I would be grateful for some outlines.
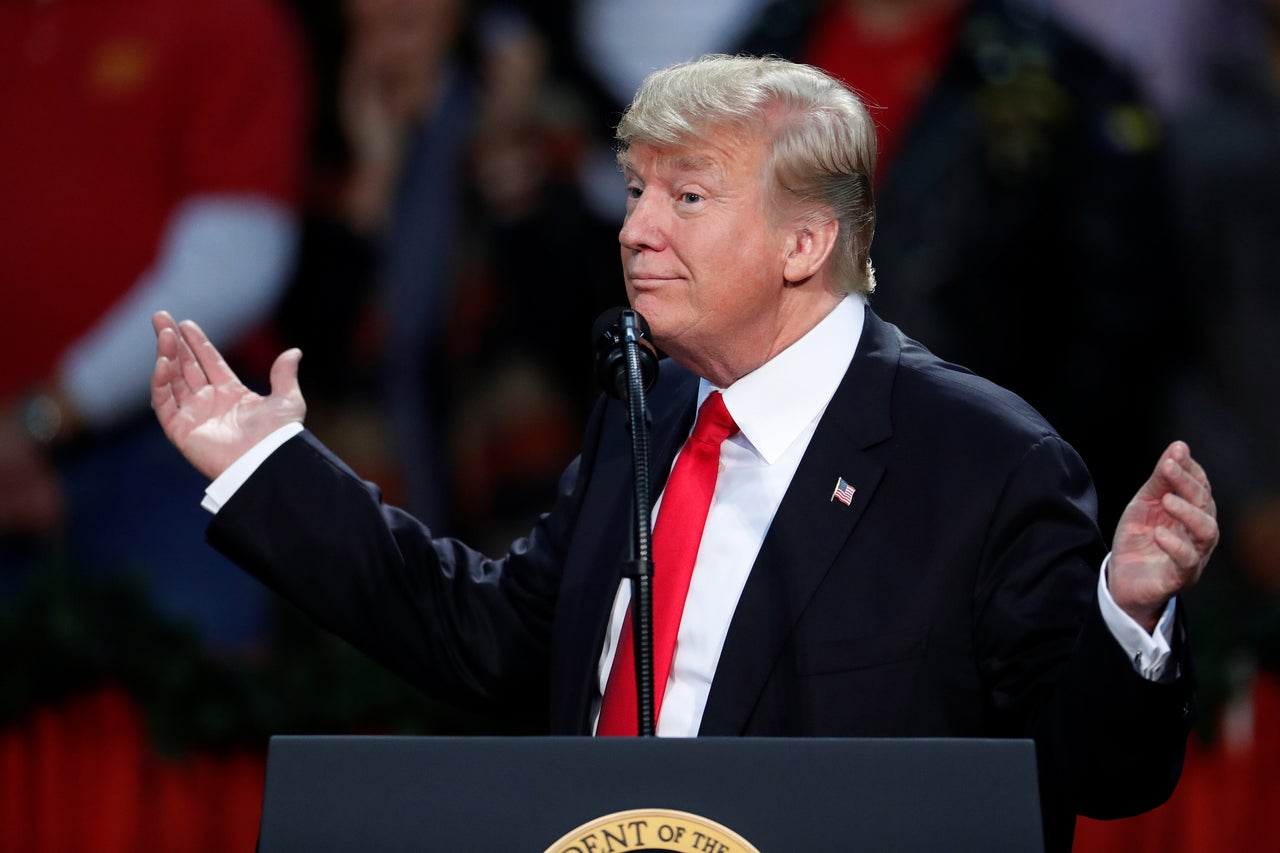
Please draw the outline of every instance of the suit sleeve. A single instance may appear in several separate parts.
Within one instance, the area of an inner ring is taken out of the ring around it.
[[[435,697],[461,705],[515,713],[546,712],[549,637],[564,553],[578,507],[575,496],[587,466],[575,459],[562,478],[555,507],[501,559],[490,558],[453,539],[435,537],[429,529],[403,511],[383,504],[378,487],[362,481],[307,431],[283,444],[243,485],[209,524],[208,542],[332,632]]]
[[[1056,436],[1039,440],[1022,459],[1005,487],[987,537],[982,575],[975,600],[978,661],[993,715],[1004,734],[1036,739],[1043,800],[1091,817],[1109,818],[1140,813],[1168,799],[1179,777],[1190,720],[1191,678],[1184,642],[1175,642],[1173,667],[1180,667],[1180,676],[1165,684],[1142,679],[1103,621],[1095,590],[1105,548],[1092,518],[1093,495],[1088,473],[1079,457]]]

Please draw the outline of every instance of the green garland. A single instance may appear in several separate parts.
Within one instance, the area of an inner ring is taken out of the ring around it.
[[[140,586],[120,577],[96,578],[61,567],[48,567],[29,574],[18,593],[0,600],[0,645],[5,659],[0,671],[0,726],[19,724],[35,710],[106,684],[122,685],[144,712],[156,746],[167,753],[264,747],[271,734],[339,734],[348,733],[429,734],[524,733],[536,727],[532,721],[500,720],[457,711],[432,701],[343,642],[315,628],[289,607],[279,606],[273,640],[259,660],[218,658],[207,651],[193,632],[160,616]]]

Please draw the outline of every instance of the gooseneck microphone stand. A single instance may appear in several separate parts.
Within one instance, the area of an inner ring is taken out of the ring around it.
[[[597,320],[597,370],[602,387],[627,404],[627,426],[631,439],[634,475],[633,513],[630,520],[631,531],[628,558],[623,565],[623,574],[632,581],[631,611],[635,662],[638,734],[642,737],[654,737],[656,720],[653,675],[653,645],[651,521],[648,412],[645,394],[657,378],[658,364],[644,319],[632,309],[614,309]]]

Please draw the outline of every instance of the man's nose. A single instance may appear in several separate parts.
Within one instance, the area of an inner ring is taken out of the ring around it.
[[[665,230],[656,197],[652,194],[645,194],[631,201],[619,234],[619,241],[624,248],[633,251],[638,251],[642,249],[660,250],[666,246]]]

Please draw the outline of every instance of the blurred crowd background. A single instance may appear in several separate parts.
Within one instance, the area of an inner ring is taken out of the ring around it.
[[[1185,437],[1211,474],[1224,531],[1206,580],[1187,598],[1202,705],[1184,782],[1171,804],[1139,820],[1082,825],[1078,850],[1265,849],[1280,844],[1280,823],[1265,804],[1280,794],[1280,126],[1280,0],[204,0],[0,0],[0,639],[0,850],[248,850],[256,833],[266,738],[276,732],[523,732],[529,721],[468,716],[434,705],[314,628],[203,544],[202,480],[165,441],[147,408],[154,309],[198,320],[249,384],[261,388],[275,353],[299,345],[310,429],[431,527],[499,554],[546,506],[595,396],[588,329],[603,308],[623,303],[616,234],[626,199],[611,147],[612,126],[638,83],[652,69],[709,52],[773,53],[821,66],[849,82],[873,106],[880,142],[875,310],[936,351],[1023,394],[1081,451],[1096,480],[1105,532],[1169,439]]]

